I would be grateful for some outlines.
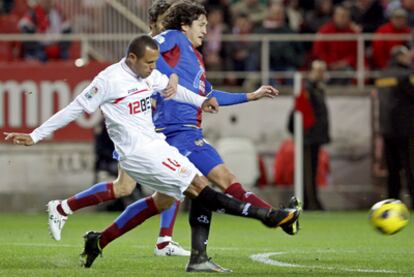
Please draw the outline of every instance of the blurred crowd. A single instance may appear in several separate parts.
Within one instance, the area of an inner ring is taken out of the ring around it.
[[[206,66],[211,69],[245,71],[256,70],[260,69],[260,43],[246,42],[225,42],[220,39],[223,34],[235,34],[239,35],[254,34],[348,34],[370,33],[381,34],[411,34],[414,26],[414,0],[312,0],[271,0],[267,1],[255,0],[242,0],[238,1],[222,0],[215,1],[204,1],[209,11],[209,29],[203,51],[206,58]],[[317,40],[313,42],[279,41],[270,43],[270,69],[276,71],[290,71],[300,69],[309,69],[312,61],[316,59],[325,61],[330,71],[346,71],[355,70],[357,65],[357,41],[335,41]],[[375,39],[371,41],[367,41],[364,62],[366,69],[384,69],[389,63],[391,49],[397,45],[403,45],[410,46],[411,41],[403,40],[385,40]]]
[[[352,34],[365,33],[388,34],[411,34],[414,23],[414,0],[211,0],[203,1],[208,11],[208,34],[202,50],[205,57],[207,70],[258,71],[261,65],[261,43],[246,40],[234,42],[225,41],[221,38],[227,34],[243,35],[256,34],[301,34],[305,33],[332,34]],[[355,70],[357,63],[357,42],[352,40],[344,41],[317,40],[313,42],[289,41],[274,41],[270,43],[270,70],[275,71],[291,71],[310,68],[311,62],[316,59],[326,61],[329,71],[346,71]],[[0,5],[0,33],[71,33],[71,23],[66,17],[57,0],[1,0]],[[10,60],[14,57],[44,61],[55,59],[67,59],[70,55],[70,42],[26,42],[5,53],[4,46],[0,45],[0,59]],[[364,62],[366,69],[384,69],[389,62],[391,49],[397,45],[411,46],[408,40],[386,40],[374,39],[374,41],[367,41]],[[137,4],[148,5],[147,0],[136,0]],[[236,83],[242,81],[235,79],[229,81]]]

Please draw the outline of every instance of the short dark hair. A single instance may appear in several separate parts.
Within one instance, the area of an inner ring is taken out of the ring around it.
[[[165,29],[169,29],[182,30],[182,25],[191,25],[193,21],[197,20],[201,15],[208,15],[203,5],[196,2],[188,1],[180,1],[170,7],[166,13],[163,21],[163,25]]]
[[[164,14],[170,7],[172,3],[172,1],[170,0],[155,0],[152,4],[150,8],[148,10],[149,18],[149,22],[151,23],[155,23],[160,15]]]
[[[144,34],[140,35],[139,35],[132,40],[129,44],[128,48],[127,49],[127,55],[130,53],[136,54],[137,58],[142,58],[145,54],[145,49],[148,47],[152,49],[157,50],[159,49],[158,45],[153,39],[151,36]]]

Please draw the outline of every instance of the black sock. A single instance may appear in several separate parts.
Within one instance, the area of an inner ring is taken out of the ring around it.
[[[197,198],[203,206],[213,211],[223,211],[224,213],[238,216],[254,218],[262,221],[265,219],[269,209],[254,207],[249,203],[245,203],[238,200],[230,197],[222,193],[218,192],[207,186],[200,192]]]
[[[189,221],[191,228],[191,235],[192,241],[190,263],[198,263],[206,261],[208,259],[207,252],[207,245],[212,215],[212,211],[209,209],[203,206],[199,199],[191,199],[191,205],[189,215]]]

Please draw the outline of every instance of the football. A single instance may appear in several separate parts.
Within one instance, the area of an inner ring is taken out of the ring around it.
[[[409,217],[409,213],[408,209],[404,203],[397,199],[386,199],[375,204],[371,207],[369,218],[371,223],[377,230],[383,234],[387,235],[391,235],[396,233],[403,229],[407,225]]]

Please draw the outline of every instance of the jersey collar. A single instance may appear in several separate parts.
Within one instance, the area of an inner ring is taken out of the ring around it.
[[[135,78],[140,79],[142,78],[138,76],[138,75],[134,73],[126,63],[126,59],[124,56],[120,62],[121,66],[127,73]]]

